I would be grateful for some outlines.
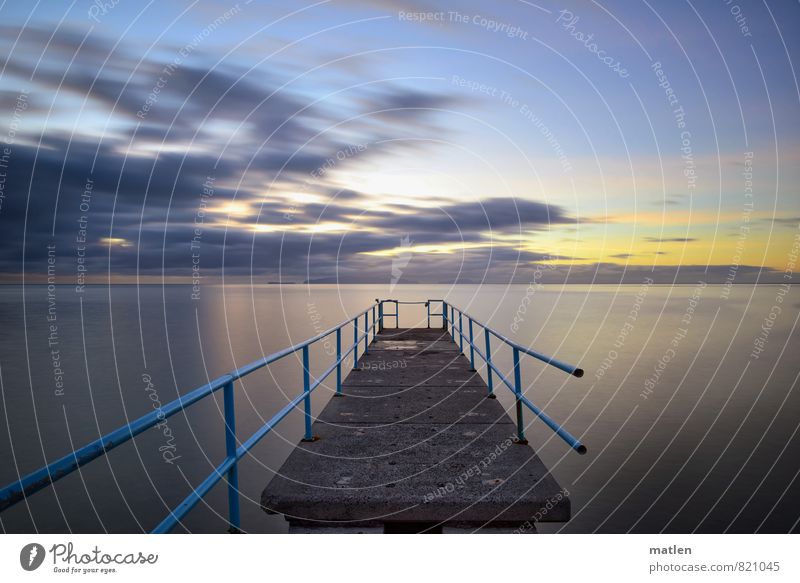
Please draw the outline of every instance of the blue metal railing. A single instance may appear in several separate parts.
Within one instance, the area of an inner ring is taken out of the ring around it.
[[[447,329],[455,343],[457,334],[460,351],[464,352],[464,344],[465,338],[469,349],[470,369],[475,372],[475,357],[476,353],[486,363],[488,398],[494,398],[494,379],[495,375],[515,394],[517,429],[517,442],[527,443],[524,434],[524,425],[523,406],[528,408],[573,449],[580,454],[585,454],[587,450],[582,443],[530,401],[523,393],[521,375],[520,354],[526,354],[576,377],[582,377],[584,372],[581,368],[571,365],[518,344],[464,312],[459,308],[441,299],[431,299],[423,301],[377,300],[379,316],[379,330],[383,330],[383,316],[394,317],[397,327],[399,320],[399,304],[424,304],[426,308],[427,325],[430,329],[431,316],[442,317],[442,328]],[[492,360],[491,335],[512,348],[514,384],[497,368]],[[484,330],[485,353],[481,351],[476,344],[474,329],[475,324]],[[395,305],[395,313],[386,313],[383,309],[383,303],[391,303]],[[441,304],[441,312],[431,312],[431,304]],[[465,317],[468,322],[467,334],[464,333],[463,321]],[[456,327],[456,313],[458,323]]]
[[[444,300],[436,299],[429,299],[425,301],[403,301],[392,299],[381,300],[376,298],[375,301],[378,307],[379,319],[379,330],[382,329],[382,322],[384,317],[391,317],[395,318],[395,328],[399,327],[399,305],[424,305],[426,309],[427,328],[431,328],[431,317],[442,317],[444,322],[446,317],[444,313],[444,309],[439,313],[431,312],[431,303],[441,303],[444,308]],[[383,303],[390,303],[395,305],[395,309],[394,313],[386,313],[383,308]]]
[[[199,485],[153,529],[153,533],[166,533],[176,526],[201,499],[223,478],[227,477],[230,532],[238,532],[240,527],[238,475],[238,461],[269,433],[293,410],[302,403],[304,410],[304,441],[313,441],[311,406],[311,394],[332,372],[336,371],[336,395],[342,395],[342,363],[352,351],[354,359],[354,370],[358,370],[358,352],[360,341],[364,340],[364,355],[368,350],[371,330],[373,340],[376,332],[376,306],[371,306],[355,316],[305,341],[262,358],[216,379],[104,436],[7,486],[0,491],[0,512],[53,483],[166,419],[222,389],[224,410],[226,457],[203,482]],[[302,353],[303,375],[303,392],[288,403],[248,439],[237,446],[234,404],[234,382],[272,363],[298,351]],[[309,346],[335,333],[336,337],[336,361],[312,381],[309,365]],[[354,330],[353,344],[342,353],[342,328],[351,324]],[[360,335],[359,320],[363,315],[363,329]]]
[[[494,375],[515,394],[515,399],[518,442],[525,444],[523,406],[529,409],[573,449],[580,454],[585,454],[587,449],[581,442],[529,400],[523,393],[520,362],[520,355],[524,353],[576,377],[582,377],[584,372],[581,368],[563,362],[518,344],[464,312],[459,308],[442,300],[430,300],[442,302],[443,327],[448,330],[455,343],[457,333],[460,351],[464,352],[464,339],[467,341],[471,369],[475,371],[475,357],[476,353],[486,363],[488,398],[494,398]],[[510,381],[498,368],[492,360],[491,335],[512,348],[514,381]],[[483,328],[485,353],[476,345],[473,327],[475,325]],[[465,317],[468,321],[468,333],[464,334],[463,321]],[[458,323],[456,327],[456,313]]]
[[[442,317],[442,328],[449,330],[454,343],[457,331],[462,352],[466,335],[463,331],[463,317],[468,319],[468,344],[471,368],[475,371],[475,353],[487,363],[488,397],[494,398],[494,374],[516,395],[518,441],[524,444],[522,405],[530,410],[579,453],[586,453],[586,447],[523,395],[519,362],[520,354],[527,354],[577,377],[583,376],[583,370],[517,344],[443,300],[412,302],[376,299],[376,304],[333,327],[309,339],[257,360],[197,388],[154,411],[149,413],[28,475],[0,490],[0,512],[53,483],[166,419],[222,389],[225,426],[226,457],[198,486],[153,529],[153,533],[166,533],[173,529],[204,496],[225,477],[228,485],[229,531],[238,532],[240,528],[238,461],[269,433],[292,411],[302,403],[304,411],[304,441],[316,440],[312,433],[311,394],[331,373],[336,372],[336,396],[342,395],[342,363],[353,352],[353,370],[358,370],[359,344],[364,341],[364,354],[368,354],[370,337],[384,329],[384,317],[394,317],[396,326],[399,322],[399,304],[425,304],[428,328],[432,317]],[[299,350],[302,358],[303,390],[243,443],[238,441],[235,427],[234,382]],[[309,346],[331,335],[336,335],[336,360],[318,376],[312,379],[309,360]],[[514,382],[509,381],[492,361],[490,335],[513,348]],[[353,324],[353,343],[343,353],[342,328]],[[485,353],[475,344],[473,324],[484,329]],[[395,313],[384,312],[384,303],[395,304]],[[431,312],[431,303],[441,303],[441,312]],[[359,321],[363,316],[363,327],[359,328]],[[458,312],[458,328],[454,318]]]

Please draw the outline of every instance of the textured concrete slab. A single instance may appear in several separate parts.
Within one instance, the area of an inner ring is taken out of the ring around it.
[[[384,530],[382,527],[348,527],[342,526],[338,527],[324,526],[291,525],[288,532],[290,534],[383,534]]]
[[[486,526],[511,529],[528,521],[568,521],[570,514],[569,499],[530,446],[513,443],[515,426],[497,400],[486,398],[488,390],[480,376],[469,372],[469,362],[441,330],[404,329],[382,332],[360,363],[362,370],[350,372],[343,386],[344,397],[331,399],[312,427],[319,440],[298,445],[262,494],[262,507],[267,512],[283,514],[295,526],[375,527],[390,524],[389,531],[441,531],[441,525],[472,530]],[[380,369],[399,357],[407,360],[404,368]]]
[[[471,371],[469,360],[463,355],[457,352],[457,348],[453,350],[431,351],[400,351],[372,349],[358,361],[360,370],[353,370],[345,381],[344,386],[380,386],[387,384],[398,386],[436,385],[441,386],[468,384],[475,386],[485,387],[484,381],[475,371]]]
[[[400,369],[385,371],[373,371],[366,368],[360,371],[353,371],[347,378],[347,386],[383,386],[389,383],[396,387],[430,386],[441,386],[469,384],[478,387],[485,387],[485,383],[479,374],[468,372],[468,362],[465,367],[456,365],[442,369],[437,372],[425,371],[412,372],[405,369]],[[408,363],[407,367],[414,366]],[[372,374],[360,374],[365,372]]]
[[[420,386],[408,389],[401,387],[385,386],[378,390],[360,387],[344,391],[345,397],[336,399],[327,406],[320,415],[318,421],[331,424],[354,423],[388,424],[405,423],[493,423],[505,418],[505,412],[492,400],[486,398],[487,390],[475,386],[455,384],[447,387],[427,386]]]

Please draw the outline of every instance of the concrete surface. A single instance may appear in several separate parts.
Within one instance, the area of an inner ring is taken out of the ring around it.
[[[266,512],[283,514],[292,526],[292,532],[334,532],[339,528],[394,532],[470,532],[483,528],[485,532],[510,532],[527,521],[567,521],[571,515],[569,499],[530,446],[513,443],[516,427],[497,400],[487,398],[487,386],[443,329],[389,329],[378,335],[359,364],[361,370],[352,370],[343,383],[343,397],[332,398],[312,426],[318,441],[298,445],[262,493],[262,507]]]

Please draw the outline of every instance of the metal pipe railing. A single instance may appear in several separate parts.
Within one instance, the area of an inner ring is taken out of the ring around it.
[[[484,328],[485,343],[485,347],[486,355],[484,359],[487,365],[487,376],[488,396],[491,398],[495,398],[493,391],[493,373],[491,363],[490,333],[488,329]]]
[[[342,345],[341,330],[340,328],[336,330],[336,394],[341,396],[342,392],[342,369],[341,365],[342,361],[342,353],[341,355]]]
[[[463,353],[465,339],[469,350],[470,368],[474,371],[476,354],[487,364],[487,372],[488,398],[494,398],[494,375],[515,395],[515,405],[517,425],[517,442],[527,443],[524,434],[524,425],[523,406],[529,409],[573,449],[580,454],[585,454],[587,449],[581,442],[537,407],[523,394],[520,361],[520,354],[528,355],[578,378],[582,377],[584,373],[582,369],[518,344],[492,328],[479,321],[447,301],[430,299],[424,302],[420,301],[376,300],[379,307],[379,313],[383,313],[383,303],[395,303],[395,314],[385,314],[399,318],[399,304],[425,304],[428,327],[430,327],[430,315],[442,316],[444,328]],[[492,361],[490,339],[492,335],[512,349],[514,382],[510,381]],[[474,324],[484,329],[485,354],[475,343]],[[442,304],[442,314],[432,314],[429,307],[432,302]],[[464,332],[463,320],[466,316],[468,323],[468,333]],[[458,316],[458,323],[456,326],[456,312]]]
[[[364,339],[366,352],[370,332],[376,329],[373,305],[355,316],[302,342],[286,348],[250,363],[197,388],[161,407],[37,470],[4,487],[0,492],[0,511],[4,510],[60,479],[179,412],[222,389],[224,414],[226,457],[205,480],[201,483],[153,529],[153,533],[165,533],[173,529],[209,491],[225,477],[228,484],[229,532],[238,532],[240,528],[240,516],[238,474],[238,461],[292,411],[303,402],[304,414],[304,441],[315,439],[312,433],[311,393],[335,370],[337,374],[336,383],[337,394],[341,394],[341,364],[353,351],[355,371],[358,364],[358,345]],[[268,365],[298,351],[302,351],[303,392],[293,399],[242,444],[237,447],[235,416],[234,382]],[[336,361],[317,377],[312,378],[309,361],[309,346],[325,338],[336,332],[337,346]],[[354,327],[354,341],[347,351],[341,352],[341,329],[352,323]],[[364,333],[359,336],[358,319],[364,315]],[[373,321],[369,324],[368,315],[372,311]]]
[[[235,459],[236,451],[235,404],[233,388],[233,381],[224,386],[223,393],[225,424],[225,433],[226,459]],[[232,463],[227,473],[228,487],[229,517],[230,532],[239,532],[240,516],[238,474],[238,463]],[[307,351],[307,346],[304,350],[304,356]]]
[[[580,454],[586,454],[587,448],[558,423],[553,420],[523,395],[520,362],[520,354],[526,354],[574,376],[580,378],[584,373],[583,369],[566,363],[523,346],[515,342],[451,304],[443,304],[443,309],[450,308],[450,333],[455,343],[458,332],[458,343],[462,353],[465,338],[469,348],[471,368],[475,369],[474,362],[475,354],[479,355],[487,365],[488,389],[488,397],[493,398],[494,381],[493,372],[515,396],[515,405],[517,425],[517,442],[527,443],[524,433],[523,405],[529,409],[549,427],[574,450]],[[490,336],[493,336],[512,348],[513,369],[514,379],[513,383],[502,373],[492,361],[491,355]],[[473,324],[484,329],[485,355],[475,344],[473,332]],[[468,338],[463,329],[463,316],[468,319],[469,333]],[[459,320],[458,331],[455,325],[455,315],[457,311]]]
[[[475,373],[475,361],[474,344],[473,325],[473,321],[470,317],[468,326],[469,334],[470,358],[470,371]]]

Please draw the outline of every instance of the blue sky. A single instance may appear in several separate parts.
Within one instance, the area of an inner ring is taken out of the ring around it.
[[[798,184],[800,101],[796,71],[800,7],[795,3],[727,2],[464,2],[338,1],[311,3],[123,2],[5,2],[0,8],[0,136],[9,152],[0,193],[0,273],[4,279],[41,278],[46,271],[47,248],[54,245],[67,283],[76,269],[75,222],[84,215],[87,223],[86,262],[91,279],[182,280],[201,270],[203,276],[268,280],[384,281],[401,262],[405,281],[527,281],[536,265],[547,263],[549,278],[573,281],[640,281],[643,273],[656,273],[663,281],[726,280],[735,264],[736,282],[778,280],[787,263],[800,219]],[[91,204],[80,209],[89,185]]]

